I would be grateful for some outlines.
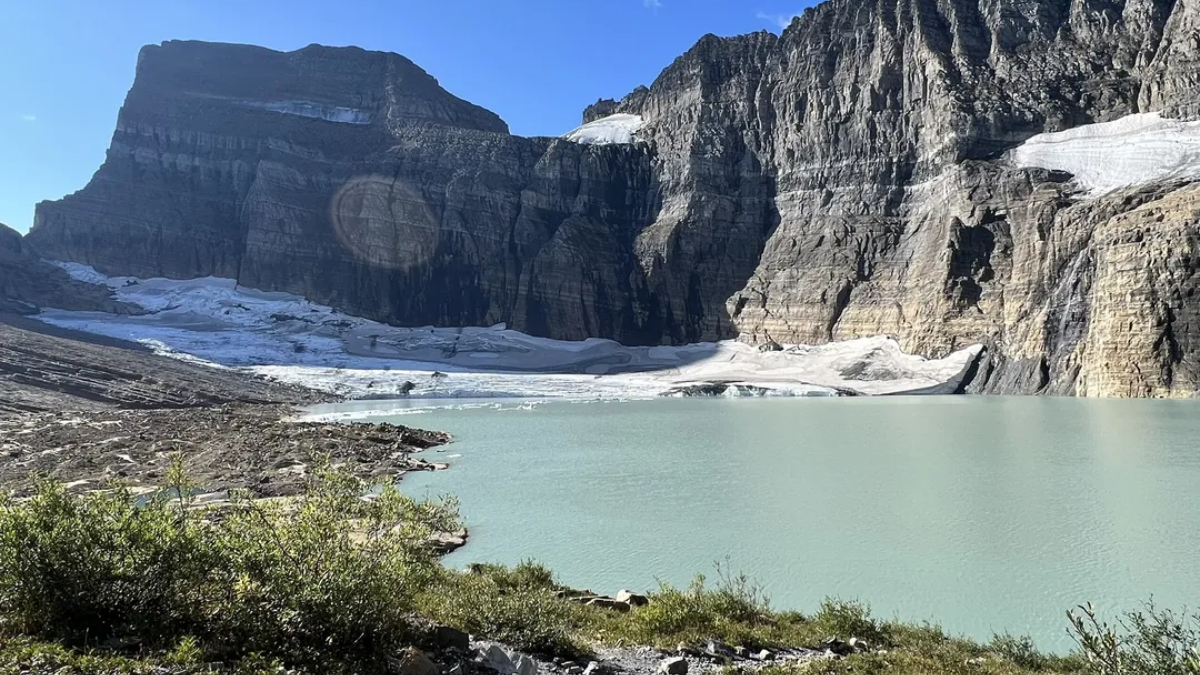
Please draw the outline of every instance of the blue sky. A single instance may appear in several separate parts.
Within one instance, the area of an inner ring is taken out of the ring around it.
[[[102,161],[121,103],[133,79],[137,52],[142,45],[175,38],[250,43],[289,51],[309,44],[352,45],[404,54],[433,74],[451,92],[499,113],[518,135],[558,135],[578,125],[583,108],[599,98],[618,98],[640,84],[650,84],[659,72],[704,34],[733,35],[766,29],[776,31],[811,0],[39,0],[0,0],[0,197],[0,221],[25,232],[32,223],[34,204],[81,189]]]

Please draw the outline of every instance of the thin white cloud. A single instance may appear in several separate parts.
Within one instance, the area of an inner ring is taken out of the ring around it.
[[[772,23],[782,30],[788,27],[796,17],[800,16],[799,12],[788,14],[771,14],[759,11],[756,15],[758,19]]]
[[[21,116],[22,121],[27,122],[35,122],[37,119],[36,115],[26,114]]]
[[[661,8],[662,4],[661,0],[643,0],[643,4],[647,9],[657,10]]]

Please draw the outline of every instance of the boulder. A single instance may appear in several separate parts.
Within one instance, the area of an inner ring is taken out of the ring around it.
[[[853,637],[848,641],[848,645],[854,652],[865,652],[870,651],[869,643],[861,638]]]
[[[424,652],[411,647],[403,650],[395,657],[389,660],[390,671],[398,675],[441,675],[438,667]]]
[[[626,603],[632,607],[641,607],[649,604],[649,600],[647,596],[639,594],[626,590],[622,590],[616,594],[616,601]]]
[[[631,611],[631,604],[608,597],[601,596],[588,599],[586,605],[596,607],[603,609],[626,613]]]
[[[825,643],[826,652],[838,656],[847,656],[854,653],[854,649],[846,642],[837,638],[828,638]]]
[[[480,653],[477,659],[481,665],[503,675],[510,675],[515,672],[515,665],[507,650],[496,644],[489,644],[481,648]]]
[[[689,667],[688,661],[682,657],[672,657],[663,660],[658,667],[658,673],[665,675],[687,675]]]
[[[708,639],[704,652],[708,656],[723,659],[732,659],[735,655],[734,650],[727,644],[722,641],[715,639]]]
[[[514,651],[508,650],[495,643],[489,643],[482,647],[478,660],[480,664],[503,675],[537,675],[538,671],[537,663],[530,656]]]
[[[432,639],[433,643],[442,648],[459,650],[465,652],[470,650],[470,638],[467,633],[458,629],[448,626],[438,626],[432,630]]]
[[[537,675],[539,669],[536,661],[528,655],[518,653],[513,660],[515,667],[514,675]]]

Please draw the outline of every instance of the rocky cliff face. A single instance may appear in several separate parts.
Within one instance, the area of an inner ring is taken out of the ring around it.
[[[52,307],[83,311],[98,311],[114,313],[130,313],[134,308],[114,300],[108,289],[73,280],[64,270],[43,261],[25,245],[20,234],[0,222],[0,314],[35,314],[43,307]]]
[[[1155,110],[1186,119],[1200,115],[1200,0],[833,0],[807,12],[779,37],[765,33],[727,39],[706,36],[648,87],[589,107],[584,122],[617,113],[640,114],[646,122],[633,145],[582,145],[558,139],[512,137],[497,117],[451,96],[415,65],[396,55],[315,46],[288,55],[252,47],[174,42],[144,49],[105,164],[82,192],[40,207],[29,240],[46,254],[121,274],[232,277],[250,286],[291,291],[365,316],[406,324],[462,325],[507,322],[516,329],[561,338],[608,337],[631,343],[681,342],[728,337],[813,343],[871,335],[894,335],[909,349],[933,356],[982,340],[990,346],[974,385],[978,391],[1132,396],[1192,394],[1200,383],[1195,358],[1200,304],[1194,297],[1200,189],[1185,180],[1087,196],[1062,172],[1017,168],[1004,154],[1033,135]]]

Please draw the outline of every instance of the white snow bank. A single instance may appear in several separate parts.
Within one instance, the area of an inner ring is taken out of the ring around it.
[[[347,124],[362,125],[370,124],[372,120],[372,113],[346,107],[318,103],[306,101],[282,101],[280,102],[242,102],[245,106],[274,112]]]
[[[280,380],[352,397],[390,398],[399,396],[411,383],[411,396],[425,398],[526,398],[613,399],[654,397],[689,384],[712,382],[740,384],[729,394],[753,393],[756,386],[784,396],[832,395],[844,388],[867,394],[953,392],[981,348],[966,349],[939,361],[904,354],[893,339],[873,338],[814,347],[794,346],[784,351],[761,353],[754,347],[733,341],[673,347],[628,347],[603,339],[567,342],[534,337],[499,326],[488,328],[399,328],[348,315],[291,294],[240,288],[233,280],[212,278],[187,280],[108,278],[81,264],[56,263],[78,280],[106,283],[121,301],[139,305],[149,312],[139,316],[48,310],[38,317],[51,324],[139,342],[163,354],[249,370]]]
[[[626,144],[633,143],[637,134],[644,125],[644,120],[641,116],[629,114],[617,114],[599,119],[579,127],[567,134],[563,138],[577,143],[598,145],[615,144]]]
[[[1130,115],[1111,122],[1084,125],[1063,132],[1040,134],[1031,138],[1012,152],[1011,159],[1020,168],[1035,167],[1072,173],[1079,185],[1094,197],[1122,188],[1139,186],[1177,179],[1200,178],[1200,123],[1166,119],[1159,112]]]

